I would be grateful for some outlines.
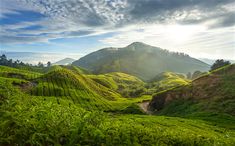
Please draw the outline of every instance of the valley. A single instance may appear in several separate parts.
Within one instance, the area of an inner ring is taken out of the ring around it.
[[[72,65],[53,65],[53,66],[34,69],[33,70],[23,67],[19,67],[0,66],[0,99],[1,110],[0,141],[1,145],[13,145],[17,143],[19,145],[222,145],[235,145],[235,119],[234,114],[235,84],[235,65],[228,65],[211,72],[207,72],[202,74],[194,80],[188,79],[185,74],[165,71],[156,75],[152,79],[145,81],[133,75],[120,72],[111,72],[100,74],[95,74],[85,69]]]

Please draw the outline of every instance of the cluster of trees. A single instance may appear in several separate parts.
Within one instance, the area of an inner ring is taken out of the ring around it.
[[[40,68],[49,67],[51,66],[51,62],[47,62],[47,64],[45,65],[41,62],[38,63],[38,65],[34,65],[26,63],[22,63],[24,62],[18,60],[14,61],[12,59],[8,59],[6,55],[4,54],[3,53],[0,57],[0,65],[8,66],[13,67],[38,67]]]
[[[224,66],[232,64],[231,63],[231,62],[223,60],[224,59],[219,59],[215,61],[215,62],[211,67],[210,71],[212,71]]]
[[[217,59],[219,60],[216,60],[214,64],[211,66],[210,71],[212,71],[227,65],[230,65],[231,63],[232,62],[221,59]],[[192,79],[192,80],[197,78],[203,75],[204,73],[205,75],[205,72],[197,71],[196,71],[193,73],[189,72],[187,75],[187,79]]]

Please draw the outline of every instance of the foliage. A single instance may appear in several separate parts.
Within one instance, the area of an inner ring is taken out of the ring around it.
[[[215,61],[215,62],[211,67],[210,71],[215,70],[219,68],[224,66],[232,64],[228,61],[226,61],[222,59],[219,59]]]
[[[72,145],[113,145],[117,146],[150,145],[235,145],[234,116],[218,113],[211,114],[207,112],[191,112],[201,106],[193,106],[191,101],[185,103],[185,108],[180,107],[180,102],[167,110],[176,113],[173,115],[166,111],[166,116],[145,115],[142,110],[138,107],[137,103],[152,99],[150,95],[144,95],[134,98],[124,98],[117,93],[118,86],[123,84],[128,88],[128,84],[145,84],[134,77],[118,73],[110,74],[102,76],[90,75],[85,75],[73,68],[61,66],[57,66],[51,67],[49,72],[43,74],[27,70],[0,66],[0,145],[17,145],[21,146],[28,145]],[[234,78],[233,74],[224,77],[222,86],[224,90],[223,97],[235,95],[233,86]],[[217,103],[230,107],[225,109],[232,112],[234,103],[228,102],[221,102],[219,99]],[[94,79],[99,78],[105,82],[110,84],[106,86],[94,81]],[[222,74],[227,73],[227,68],[218,70]],[[18,74],[11,77],[8,73]],[[180,117],[168,117],[170,116],[178,116]],[[169,79],[166,83],[171,81]]]

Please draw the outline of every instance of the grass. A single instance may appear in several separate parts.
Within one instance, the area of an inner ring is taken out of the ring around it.
[[[20,94],[16,97],[12,97],[8,99],[8,104],[4,103],[1,107],[0,142],[5,145],[9,144],[28,145],[231,145],[235,144],[235,132],[231,129],[222,128],[201,120],[179,118],[175,117],[157,116],[124,114],[108,114],[97,111],[87,111],[65,100],[61,99],[59,105],[55,98],[31,97],[20,96]]]
[[[183,75],[170,72],[164,72],[158,75],[154,78],[152,80],[151,79],[149,84],[147,84],[148,88],[148,92],[152,94],[155,93],[162,91],[171,89],[175,87],[187,85],[190,83],[190,80],[186,79]]]
[[[152,99],[150,95],[144,95],[134,98],[124,98],[113,89],[99,83],[92,79],[99,78],[106,80],[107,82],[112,81],[110,86],[114,87],[120,85],[114,77],[120,74],[102,75],[85,75],[72,69],[58,66],[51,69],[50,72],[43,74],[38,74],[34,72],[16,70],[6,67],[4,72],[13,72],[22,73],[29,77],[21,78],[14,76],[9,77],[3,76],[0,77],[0,145],[72,145],[113,145],[118,146],[131,145],[209,145],[235,145],[235,135],[234,116],[225,113],[199,112],[198,110],[202,105],[189,101],[181,101],[175,102],[159,115],[146,115],[137,105],[137,103]],[[226,88],[225,92],[234,95],[231,78],[224,78],[223,88]],[[141,82],[130,76],[124,77],[125,75],[121,73],[121,82]],[[231,106],[232,102],[227,102],[224,106]],[[38,75],[33,78],[29,78],[34,73]]]

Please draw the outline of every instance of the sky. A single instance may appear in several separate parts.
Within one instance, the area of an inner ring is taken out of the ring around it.
[[[94,51],[106,47],[123,47],[133,42],[141,42],[173,51],[188,53],[191,57],[202,58],[219,59],[219,58],[235,60],[235,4],[234,0],[0,0],[0,52],[22,52],[45,53],[47,57],[42,55],[44,59],[53,61],[67,57],[71,57],[76,59]],[[33,62],[37,61],[35,57],[31,57]]]

